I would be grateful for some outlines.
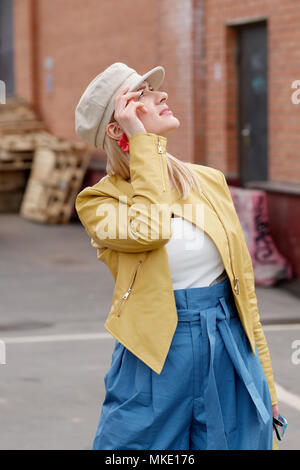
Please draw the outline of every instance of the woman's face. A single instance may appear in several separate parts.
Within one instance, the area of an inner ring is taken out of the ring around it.
[[[144,111],[137,109],[137,116],[143,124],[147,132],[163,136],[167,136],[172,131],[180,126],[180,122],[169,109],[167,104],[168,94],[163,91],[154,91],[146,80],[137,87],[134,91],[140,91],[141,95],[134,99],[141,102],[145,105]]]

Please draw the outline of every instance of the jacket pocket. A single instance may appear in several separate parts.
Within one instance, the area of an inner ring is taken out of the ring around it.
[[[119,318],[121,313],[121,312],[131,292],[137,276],[138,271],[142,263],[142,260],[139,261],[134,273],[129,287],[125,293],[123,295],[120,300],[119,306],[118,306],[116,314]]]

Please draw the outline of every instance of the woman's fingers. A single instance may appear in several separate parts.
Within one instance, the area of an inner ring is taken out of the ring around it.
[[[119,94],[115,97],[115,100],[116,102],[121,100],[122,99],[128,100],[133,98],[141,94],[141,92],[140,91],[136,92],[128,92],[129,87],[125,87],[127,88],[122,89]]]
[[[138,97],[142,92],[128,92],[129,87],[127,86],[121,90],[118,94],[115,99],[115,106],[114,119],[118,122],[120,126],[128,137],[138,132],[145,132],[145,128],[140,120],[137,115],[138,108],[142,112],[147,112],[144,104],[138,100],[134,99]]]
[[[119,94],[115,97],[115,115],[116,119],[129,117],[132,112],[133,108],[142,110],[143,112],[147,112],[144,104],[137,100],[133,100],[142,93],[140,91],[136,92],[132,92],[128,93],[127,91],[129,87],[127,86],[121,90]]]
[[[131,100],[125,105],[120,104],[116,106],[115,111],[115,115],[116,119],[120,118],[120,117],[124,119],[130,119],[131,116],[135,116],[136,114],[136,110],[139,109],[144,112],[148,112],[147,111],[144,104],[140,102]]]
[[[147,109],[143,103],[138,102],[134,101],[130,101],[126,107],[125,109],[125,113],[127,109],[128,111],[128,115],[135,114],[136,114],[136,110],[138,109],[143,112],[146,113],[147,111]]]

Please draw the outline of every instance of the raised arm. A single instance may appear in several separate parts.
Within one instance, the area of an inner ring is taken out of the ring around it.
[[[119,251],[135,253],[156,249],[168,242],[171,236],[171,214],[169,206],[171,192],[166,160],[166,148],[167,138],[149,133],[139,133],[129,137],[130,153],[130,174],[133,191],[133,204],[129,205],[105,193],[105,187],[106,181],[100,182],[92,187],[86,187],[77,196],[75,206],[79,217],[89,236],[99,245]]]

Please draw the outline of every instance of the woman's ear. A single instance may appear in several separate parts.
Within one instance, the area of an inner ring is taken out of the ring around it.
[[[123,130],[122,129],[117,122],[112,122],[107,125],[106,130],[107,135],[116,140],[120,140],[123,134]]]

